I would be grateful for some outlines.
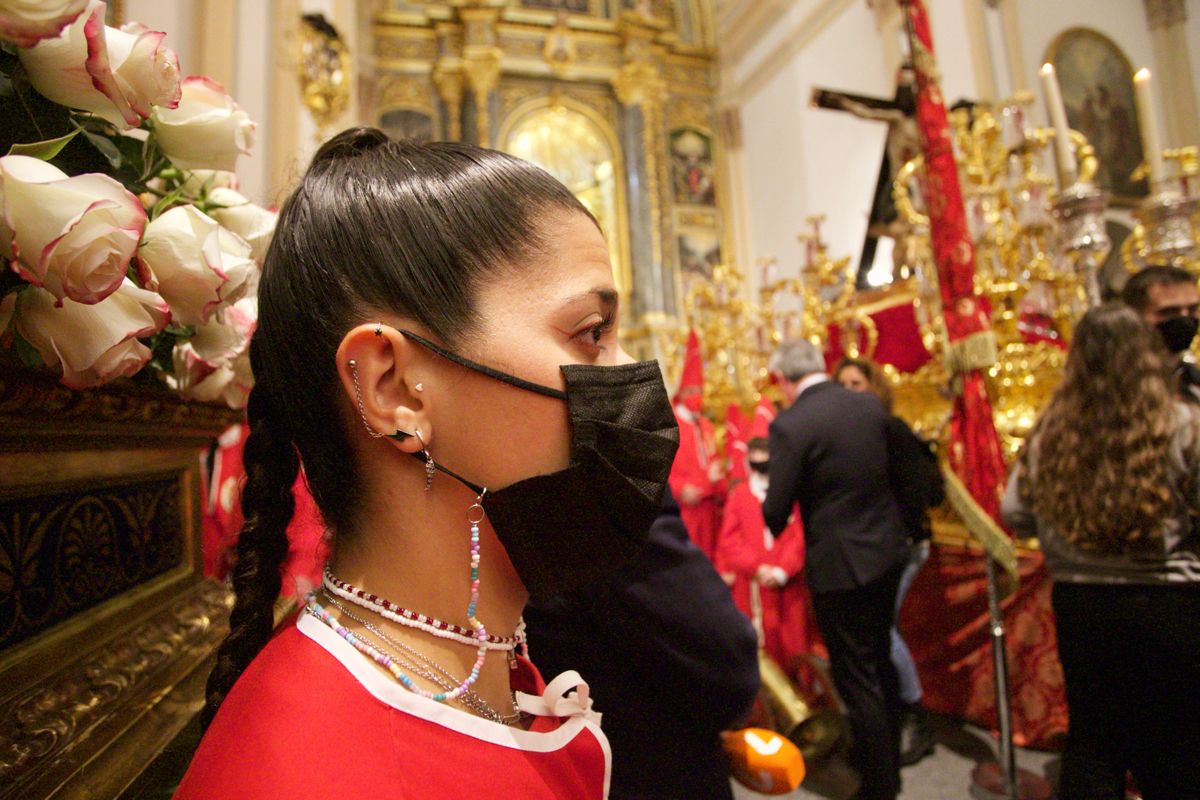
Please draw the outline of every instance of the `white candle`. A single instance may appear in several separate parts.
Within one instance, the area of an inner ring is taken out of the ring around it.
[[[1165,179],[1165,170],[1162,153],[1163,149],[1157,123],[1157,119],[1151,89],[1151,72],[1146,68],[1141,68],[1134,76],[1137,104],[1145,158],[1149,167],[1151,191]]]
[[[1075,182],[1077,175],[1077,167],[1066,115],[1055,70],[1052,64],[1046,63],[1042,66],[1040,74],[1044,98],[1051,123],[1055,131],[1056,153],[1058,164],[1060,188],[1065,188]]]

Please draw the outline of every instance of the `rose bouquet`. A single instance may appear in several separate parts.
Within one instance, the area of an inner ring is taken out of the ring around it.
[[[106,4],[100,0],[0,0],[0,252],[8,268],[0,268],[0,360],[54,368],[70,388],[87,389],[124,376],[164,381],[187,398],[243,406],[252,384],[247,347],[257,319],[256,290],[261,262],[274,227],[275,215],[239,195],[234,171],[238,155],[250,152],[255,125],[218,84],[204,77],[181,77],[178,58],[164,43],[165,35],[133,22],[117,28],[106,25]]]

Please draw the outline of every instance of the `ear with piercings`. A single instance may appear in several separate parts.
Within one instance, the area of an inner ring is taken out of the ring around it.
[[[357,370],[357,363],[353,358],[347,362],[350,369],[354,387],[358,411],[364,426],[372,438],[391,438],[401,442],[413,436],[413,433],[398,430],[391,434],[386,434],[376,430],[367,419],[362,399]],[[419,429],[415,429],[415,435],[422,444],[422,450],[424,448]]]

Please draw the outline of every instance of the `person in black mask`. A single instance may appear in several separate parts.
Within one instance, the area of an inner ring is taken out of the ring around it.
[[[572,669],[545,683],[524,652],[521,614],[528,599],[581,590],[607,578],[642,551],[664,496],[679,433],[657,364],[634,362],[618,343],[619,296],[600,226],[570,191],[541,168],[499,152],[453,142],[396,142],[374,128],[348,129],[324,144],[283,209],[260,276],[258,325],[249,350],[256,383],[249,398],[242,528],[232,580],[237,599],[208,686],[204,736],[176,796],[183,799],[367,796],[382,798],[601,798],[608,794],[613,761],[586,678]],[[292,487],[301,473],[321,513],[333,551],[321,586],[307,597],[297,620],[273,635],[272,619],[293,507]]]
[[[1137,312],[1146,322],[1157,330],[1170,355],[1170,362],[1176,375],[1178,392],[1188,402],[1200,404],[1200,370],[1184,356],[1190,348],[1200,326],[1197,313],[1200,308],[1200,295],[1195,277],[1185,269],[1168,265],[1151,265],[1130,276],[1122,292],[1123,301]]]
[[[668,492],[660,515],[650,528],[648,544],[635,560],[612,576],[579,591],[551,598],[533,598],[525,610],[530,656],[547,675],[572,668],[587,677],[613,753],[611,800],[732,800],[729,767],[719,739],[720,732],[737,725],[749,712],[760,686],[755,633],[706,555],[691,541],[674,497]]]

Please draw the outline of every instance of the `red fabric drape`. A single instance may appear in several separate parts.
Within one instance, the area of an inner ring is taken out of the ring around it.
[[[989,618],[983,560],[978,548],[943,545],[934,548],[930,558],[916,578],[900,615],[900,628],[918,667],[926,707],[994,730],[997,725]],[[1062,669],[1058,660],[1053,616],[1050,605],[1051,581],[1040,552],[1018,551],[1019,587],[1003,601],[1015,743],[1025,747],[1060,749],[1068,726]]]

